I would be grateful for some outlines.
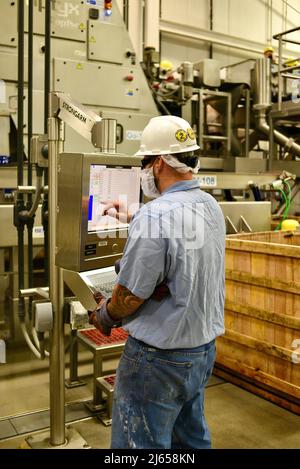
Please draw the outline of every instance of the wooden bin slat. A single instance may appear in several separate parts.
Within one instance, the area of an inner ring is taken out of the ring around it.
[[[235,342],[239,344],[244,345],[255,350],[260,351],[273,356],[277,358],[291,362],[292,360],[291,358],[293,350],[281,347],[246,335],[229,329],[227,327],[226,331],[226,335],[224,336],[224,340],[228,340],[232,342]]]
[[[292,355],[295,339],[300,339],[300,235],[283,232],[264,232],[230,235],[226,238],[226,295],[225,314],[226,334],[218,339],[216,367],[224,368],[228,374],[231,370],[235,380],[247,381],[247,388],[260,389],[264,396],[269,393],[272,401],[275,390],[277,396],[283,392],[284,398],[278,398],[281,404],[286,403],[286,408],[291,408],[291,402],[295,402],[295,408],[300,408],[300,364],[296,363]]]
[[[246,283],[252,285],[263,286],[267,288],[272,289],[279,290],[285,292],[298,293],[300,290],[300,283],[294,282],[286,282],[270,278],[261,277],[252,275],[244,272],[234,271],[226,268],[226,277],[227,279],[236,281],[240,283]]]
[[[275,255],[276,256],[291,257],[300,258],[300,254],[299,249],[296,248],[299,246],[286,246],[279,244],[272,243],[271,245],[266,244],[268,243],[257,242],[249,240],[241,241],[243,240],[228,240],[227,247],[233,250],[240,251],[256,252],[258,253]]]
[[[238,313],[226,309],[225,316],[225,328],[228,329],[233,330],[241,334],[272,344],[291,350],[293,344],[299,338],[299,334],[298,330],[280,325],[256,318],[242,315]]]
[[[257,381],[262,383],[268,386],[272,389],[280,390],[287,395],[294,396],[295,398],[300,400],[300,396],[299,387],[295,385],[289,383],[260,370],[250,366],[242,363],[229,357],[225,357],[227,358],[222,358],[222,364],[228,368],[237,371],[241,376],[245,375],[247,377],[252,378],[253,382]]]
[[[300,318],[285,315],[278,313],[269,312],[264,310],[248,306],[236,304],[226,299],[225,309],[238,313],[242,315],[249,316],[254,318],[259,319],[272,323],[285,326],[296,330],[300,330]]]

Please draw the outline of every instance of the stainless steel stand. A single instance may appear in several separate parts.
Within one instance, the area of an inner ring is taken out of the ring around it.
[[[66,429],[64,442],[60,445],[53,446],[49,435],[49,431],[45,431],[38,434],[34,436],[30,436],[25,439],[28,445],[33,449],[90,449],[89,445],[75,429],[67,425]]]
[[[56,266],[55,258],[56,254],[56,232],[57,200],[57,179],[59,164],[59,154],[63,151],[64,135],[64,123],[56,117],[53,111],[55,104],[52,105],[52,93],[50,93],[50,102],[49,109],[50,117],[48,121],[48,147],[49,169],[49,263],[50,283],[49,288],[50,298],[53,309],[53,326],[52,333],[50,337],[50,437],[48,431],[28,438],[27,443],[33,448],[51,448],[60,447],[68,448],[89,447],[78,432],[70,428],[66,435],[65,422],[65,398],[64,389],[65,367],[64,326],[64,317],[63,313],[64,297],[62,269]]]

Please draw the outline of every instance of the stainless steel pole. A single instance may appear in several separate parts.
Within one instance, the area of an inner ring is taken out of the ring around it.
[[[245,127],[245,155],[244,155],[247,159],[249,156],[249,145],[250,125],[250,91],[251,90],[247,89],[245,91],[245,101],[246,107],[245,105],[246,110]]]
[[[49,157],[49,261],[49,276],[50,298],[53,308],[53,328],[50,339],[50,443],[55,446],[61,445],[65,443],[65,402],[64,385],[65,363],[64,336],[64,329],[63,306],[64,298],[62,269],[55,265],[56,245],[57,192],[57,186],[58,164],[59,153],[63,150],[64,130],[64,123],[60,120],[51,116],[48,121]]]
[[[282,36],[279,37],[278,60],[278,110],[280,111],[282,108],[282,94],[283,90],[282,89],[283,85],[281,72],[282,64]]]

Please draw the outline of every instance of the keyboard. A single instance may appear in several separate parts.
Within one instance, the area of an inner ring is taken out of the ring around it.
[[[75,272],[64,269],[64,280],[76,296],[84,308],[91,311],[95,309],[96,305],[94,297],[94,293],[98,291],[106,297],[111,297],[117,277],[114,266],[82,272]]]
[[[99,291],[106,296],[111,296],[115,285],[115,279],[113,280],[107,281],[105,282],[103,278],[103,274],[101,273],[99,274],[89,275],[88,278],[91,283],[95,289],[95,290]],[[115,274],[114,277],[116,277]]]
[[[105,296],[111,296],[115,285],[115,281],[111,281],[111,282],[96,284],[95,287],[100,292],[105,294]]]

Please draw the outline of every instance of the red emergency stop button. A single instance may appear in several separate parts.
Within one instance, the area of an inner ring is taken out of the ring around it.
[[[134,80],[134,76],[132,75],[127,75],[124,79],[130,82]]]

